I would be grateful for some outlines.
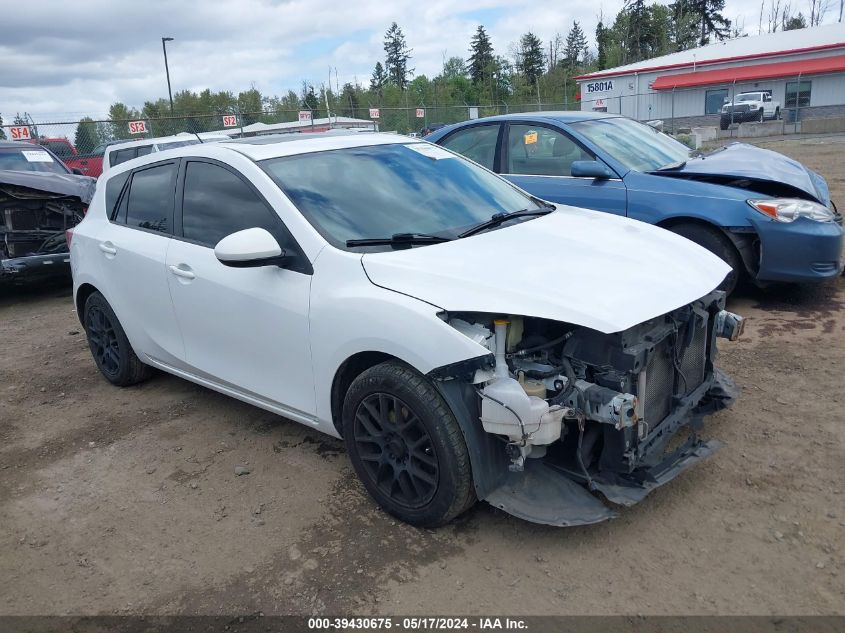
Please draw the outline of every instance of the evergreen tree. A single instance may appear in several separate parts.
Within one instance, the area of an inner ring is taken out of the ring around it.
[[[377,62],[372,75],[370,85],[370,90],[376,93],[381,97],[383,93],[383,89],[387,82],[387,76],[381,62]]]
[[[597,55],[596,60],[597,70],[603,70],[607,68],[607,51],[609,35],[608,30],[604,25],[601,18],[600,18],[597,24],[595,33],[597,46]]]
[[[782,29],[784,31],[807,28],[807,21],[800,11],[797,15],[785,17],[783,20]]]
[[[698,47],[710,43],[711,39],[722,40],[730,35],[731,21],[722,15],[725,5],[725,0],[677,0],[669,6],[672,10],[674,18],[678,25],[684,27],[686,31],[679,34],[678,41],[679,49],[688,48],[693,41]]]
[[[518,52],[516,58],[516,67],[518,72],[532,85],[536,85],[544,70],[544,56],[542,42],[536,35],[529,31],[520,38]]]
[[[312,117],[317,118],[319,113],[318,111],[320,107],[320,100],[315,91],[314,86],[303,81],[302,83],[301,100],[303,109],[306,109],[312,111]]]
[[[564,51],[564,57],[566,65],[570,69],[576,68],[588,49],[586,37],[578,21],[574,21],[573,25],[567,36]]]
[[[408,68],[411,50],[407,46],[403,32],[395,21],[385,34],[384,42],[385,58],[385,72],[390,83],[403,90],[408,86],[409,77],[413,73],[413,69]]]
[[[360,106],[358,94],[353,84],[347,82],[343,86],[341,91],[339,108],[343,116],[356,117]]]
[[[74,142],[75,147],[80,154],[89,154],[102,141],[99,137],[99,131],[95,122],[89,117],[84,117],[79,120],[76,131]]]
[[[494,64],[494,50],[490,39],[483,26],[479,25],[475,34],[471,40],[470,45],[470,49],[471,55],[467,61],[469,75],[473,83],[481,85],[486,83],[489,79],[491,74],[491,69]]]

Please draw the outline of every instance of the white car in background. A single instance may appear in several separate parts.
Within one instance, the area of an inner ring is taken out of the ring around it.
[[[781,107],[780,102],[774,100],[770,91],[742,92],[734,96],[732,100],[727,97],[720,113],[720,128],[725,131],[730,124],[751,121],[762,122],[766,120],[776,120],[781,118]]]
[[[198,135],[184,133],[172,136],[149,138],[110,144],[105,149],[102,164],[103,172],[129,160],[152,153],[180,147],[209,142],[225,140],[230,140],[230,136],[205,133]]]
[[[592,490],[614,505],[631,505],[719,447],[697,435],[704,416],[732,402],[732,384],[714,367],[716,336],[738,337],[742,319],[723,310],[724,294],[714,290],[730,270],[716,255],[671,232],[625,218],[572,207],[552,207],[461,156],[434,145],[391,133],[270,137],[189,146],[114,167],[102,177],[89,211],[70,239],[75,303],[97,366],[110,382],[125,387],[147,378],[155,367],[345,440],[353,466],[369,493],[385,510],[414,525],[441,526],[481,498],[523,519],[554,525],[591,524],[617,516]],[[689,436],[668,454],[667,442],[683,428]]]

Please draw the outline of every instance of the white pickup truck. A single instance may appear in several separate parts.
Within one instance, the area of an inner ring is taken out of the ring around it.
[[[750,121],[756,121],[761,122],[768,119],[773,120],[779,119],[781,115],[781,106],[779,102],[773,100],[772,95],[765,91],[738,93],[732,100],[728,99],[721,109],[720,128],[725,131],[731,123]]]

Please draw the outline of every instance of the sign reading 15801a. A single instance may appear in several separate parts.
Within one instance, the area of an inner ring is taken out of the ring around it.
[[[613,80],[605,80],[603,81],[598,81],[585,84],[585,89],[586,93],[596,93],[612,91],[614,88]]]

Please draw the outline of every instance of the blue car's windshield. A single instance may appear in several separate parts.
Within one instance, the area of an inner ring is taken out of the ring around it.
[[[571,125],[573,129],[592,142],[605,153],[622,164],[628,169],[644,172],[654,171],[667,166],[680,164],[689,158],[691,150],[686,146],[649,126],[629,119],[620,117],[616,118],[597,119],[578,122]]]
[[[280,187],[309,222],[332,244],[345,249],[347,241],[388,237],[397,234],[423,234],[452,239],[468,228],[490,219],[493,215],[541,209],[539,205],[505,181],[471,162],[444,149],[427,143],[410,142],[324,151],[265,160],[260,165]]]

